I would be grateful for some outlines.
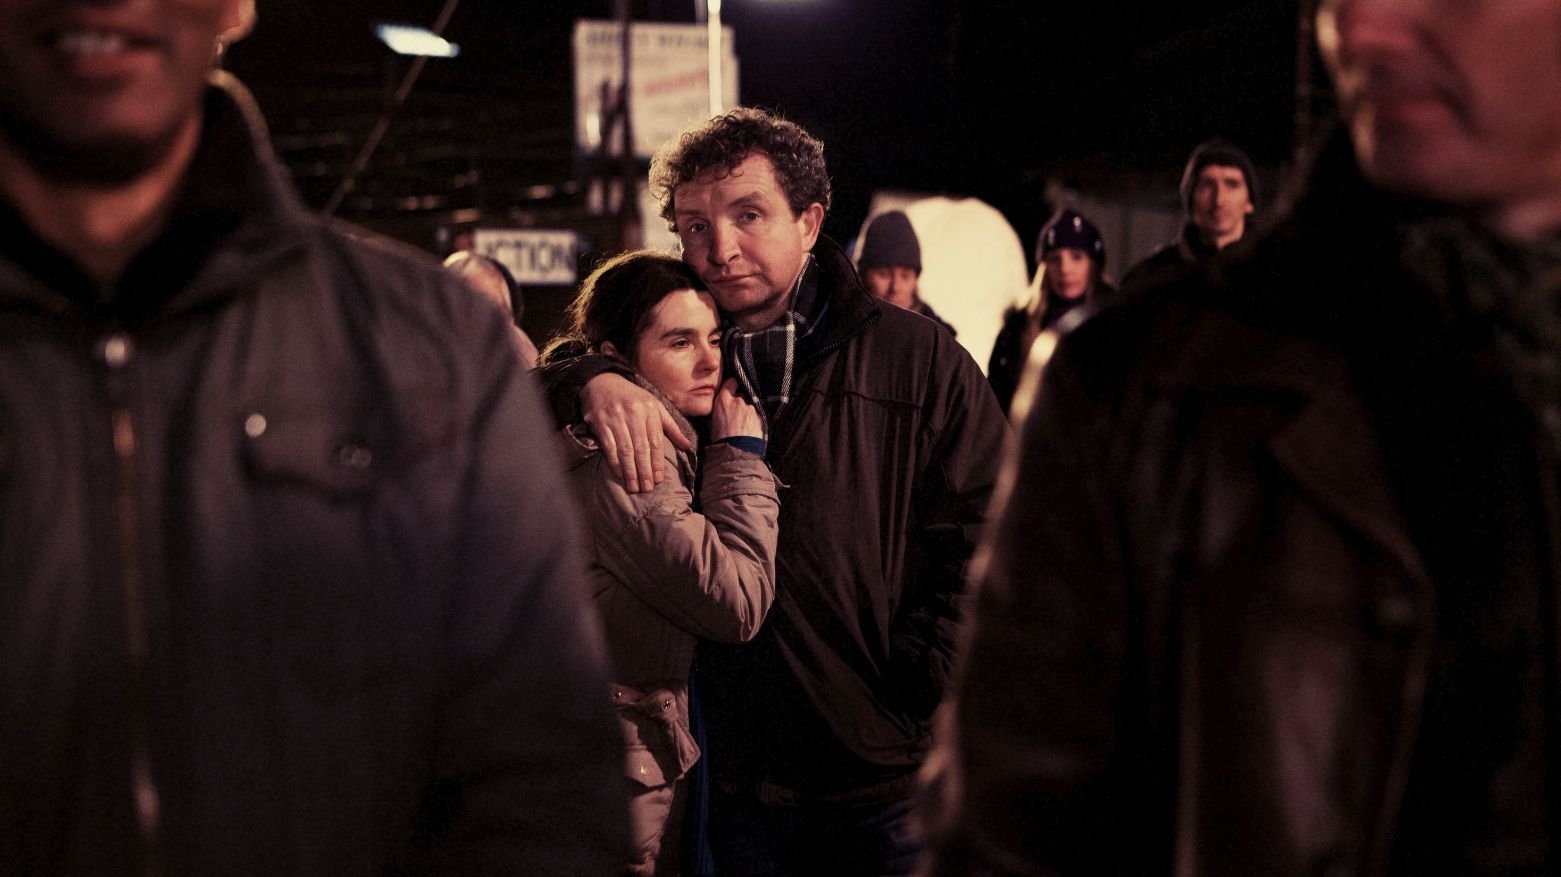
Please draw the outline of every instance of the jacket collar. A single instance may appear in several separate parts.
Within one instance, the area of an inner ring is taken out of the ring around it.
[[[1208,337],[1188,337],[1185,352],[1177,366],[1157,380],[1162,390],[1199,399],[1201,404],[1228,398],[1249,402],[1265,399],[1284,413],[1284,423],[1267,438],[1264,448],[1279,471],[1318,507],[1386,552],[1412,581],[1428,586],[1429,577],[1392,486],[1373,416],[1351,376],[1352,362],[1343,352],[1306,337],[1278,335],[1255,327],[1218,318],[1195,329]]]
[[[1427,585],[1430,579],[1423,560],[1410,535],[1405,517],[1393,492],[1371,416],[1357,394],[1328,388],[1312,395],[1296,417],[1268,441],[1268,452],[1292,481],[1319,506],[1384,549],[1413,581]]]
[[[700,443],[696,430],[691,422],[658,387],[635,371],[632,378],[636,384],[650,393],[661,403],[678,427],[680,432],[693,446],[698,447]],[[625,361],[624,366],[629,367]]]
[[[1189,321],[1175,365],[1155,379],[1164,390],[1206,397],[1268,398],[1289,413],[1287,421],[1267,440],[1267,451],[1281,472],[1319,506],[1381,548],[1417,583],[1430,582],[1391,484],[1373,414],[1355,374],[1386,346],[1422,344],[1437,331],[1432,302],[1403,275],[1398,262],[1398,230],[1406,219],[1424,214],[1425,205],[1391,199],[1373,190],[1358,176],[1347,141],[1332,143],[1315,164],[1313,186],[1283,222],[1255,244],[1252,257],[1236,260],[1203,291],[1214,306],[1209,319]]]
[[[1184,260],[1190,262],[1199,262],[1217,257],[1221,251],[1204,240],[1200,231],[1193,223],[1189,222],[1184,225],[1177,241],[1177,249]]]
[[[836,243],[821,234],[812,252],[819,274],[817,282],[818,296],[824,300],[820,309],[821,324],[816,332],[817,341],[809,346],[803,358],[812,359],[839,346],[859,334],[870,324],[879,318],[883,304],[866,290],[850,260]]]

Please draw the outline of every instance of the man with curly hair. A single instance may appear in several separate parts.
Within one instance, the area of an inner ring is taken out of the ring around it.
[[[727,368],[765,415],[768,462],[787,489],[781,510],[777,600],[757,638],[743,646],[701,646],[696,674],[707,716],[711,778],[710,839],[721,874],[909,874],[921,845],[910,819],[917,767],[930,742],[928,721],[947,679],[965,568],[992,489],[1007,424],[973,359],[938,325],[876,299],[865,289],[842,250],[819,233],[831,197],[822,144],[794,123],[744,107],[718,116],[667,144],[652,163],[651,181],[687,261],[706,282],[730,324],[724,342]],[[556,405],[573,414],[576,402],[631,490],[648,489],[658,480],[663,406],[599,363],[575,363],[547,375]]]

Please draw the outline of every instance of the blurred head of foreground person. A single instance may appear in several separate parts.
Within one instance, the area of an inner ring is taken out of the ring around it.
[[[1561,4],[1552,0],[1322,0],[1316,30],[1339,95],[1343,126],[1320,151],[1278,225],[1217,276],[1139,290],[1062,339],[1029,398],[998,519],[978,560],[977,605],[928,799],[932,873],[1539,874],[1561,870],[1557,603],[1561,533],[1561,224]]]
[[[518,284],[503,264],[491,258],[469,250],[460,250],[449,255],[444,261],[443,266],[458,276],[465,278],[470,286],[496,304],[505,312],[518,319],[517,309],[523,310]]]
[[[776,479],[763,462],[764,442],[757,410],[734,393],[735,381],[721,377],[721,330],[715,303],[695,271],[670,254],[639,250],[614,257],[590,274],[570,310],[571,328],[566,336],[549,345],[547,360],[590,349],[630,365],[641,387],[652,388],[689,438],[696,431],[687,419],[708,420],[708,442],[696,455],[665,445],[672,475],[649,492],[629,494],[613,475],[585,424],[576,423],[562,433],[571,488],[581,500],[593,532],[591,595],[605,623],[613,669],[611,695],[627,740],[623,782],[629,790],[633,845],[626,871],[642,875],[680,873],[680,828],[688,790],[685,776],[701,755],[690,728],[688,681],[697,640],[742,643],[754,637],[775,596],[775,553],[778,508]]]
[[[1006,427],[978,367],[944,329],[869,294],[841,249],[820,234],[830,192],[823,144],[795,124],[759,110],[741,107],[695,126],[663,146],[652,164],[651,185],[683,247],[683,260],[708,286],[728,325],[723,345],[726,374],[759,406],[768,439],[764,457],[786,487],[776,553],[776,604],[752,641],[739,646],[702,642],[694,683],[707,721],[711,784],[709,839],[720,874],[908,874],[921,844],[910,813],[916,768],[930,743],[929,717],[941,698],[963,597],[963,571],[984,513]],[[654,460],[667,469],[661,442],[666,406],[631,382],[612,357],[596,355],[550,364],[541,371],[562,421],[582,420],[638,493],[656,489]]]
[[[499,261],[470,250],[459,250],[447,257],[443,264],[447,270],[464,279],[470,287],[497,305],[512,322],[515,344],[524,365],[528,367],[535,366],[539,351],[529,337],[520,327],[519,322],[524,312],[524,300],[520,286],[508,269]]]
[[[251,24],[253,5],[242,0],[0,0],[0,509],[0,822],[0,868],[13,873],[609,873],[619,860],[626,824],[612,715],[593,697],[607,681],[600,627],[585,599],[576,515],[556,500],[563,488],[532,386],[521,378],[504,320],[427,260],[388,245],[360,242],[309,215],[269,151],[252,99],[213,62]]]

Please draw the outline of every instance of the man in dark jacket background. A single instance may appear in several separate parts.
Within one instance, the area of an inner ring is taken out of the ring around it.
[[[585,599],[576,533],[534,389],[523,375],[503,317],[430,262],[385,246],[360,243],[305,213],[270,153],[248,94],[213,68],[219,45],[247,31],[255,10],[242,0],[0,0],[0,741],[0,872],[20,874],[610,874],[627,839],[617,731],[607,711],[601,630]]]
[[[1561,870],[1561,641],[1557,628],[1561,564],[1561,12],[1557,1],[1322,0],[1316,25],[1348,129],[1318,157],[1305,194],[1283,222],[1220,279],[1146,291],[1064,337],[1040,381],[994,530],[979,556],[972,635],[952,698],[954,716],[934,758],[930,874],[1554,874]]]
[[[1243,150],[1229,141],[1216,138],[1200,143],[1188,158],[1180,184],[1180,194],[1187,222],[1177,238],[1163,246],[1128,271],[1120,285],[1127,290],[1163,283],[1187,266],[1210,266],[1232,247],[1239,245],[1251,230],[1260,202],[1259,180],[1251,160]]]
[[[652,164],[652,181],[689,264],[696,268],[732,325],[725,340],[726,365],[763,408],[769,439],[766,457],[783,486],[776,602],[755,640],[744,646],[701,648],[695,676],[707,714],[712,788],[709,835],[720,874],[908,874],[921,845],[910,815],[915,773],[930,742],[929,720],[946,683],[963,592],[963,571],[985,512],[1007,426],[977,365],[948,332],[934,323],[871,297],[840,248],[818,234],[831,197],[822,144],[793,123],[740,107],[670,141]],[[592,377],[581,403],[586,419],[635,485],[654,483],[647,450],[660,440],[660,405],[617,377],[581,364],[570,381],[556,381],[555,404],[572,410],[579,380]]]

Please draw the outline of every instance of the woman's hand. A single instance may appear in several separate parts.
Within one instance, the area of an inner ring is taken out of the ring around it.
[[[755,406],[736,393],[737,383],[735,378],[727,378],[714,399],[711,420],[711,440],[719,440],[736,436],[748,436],[763,438],[762,421]]]

